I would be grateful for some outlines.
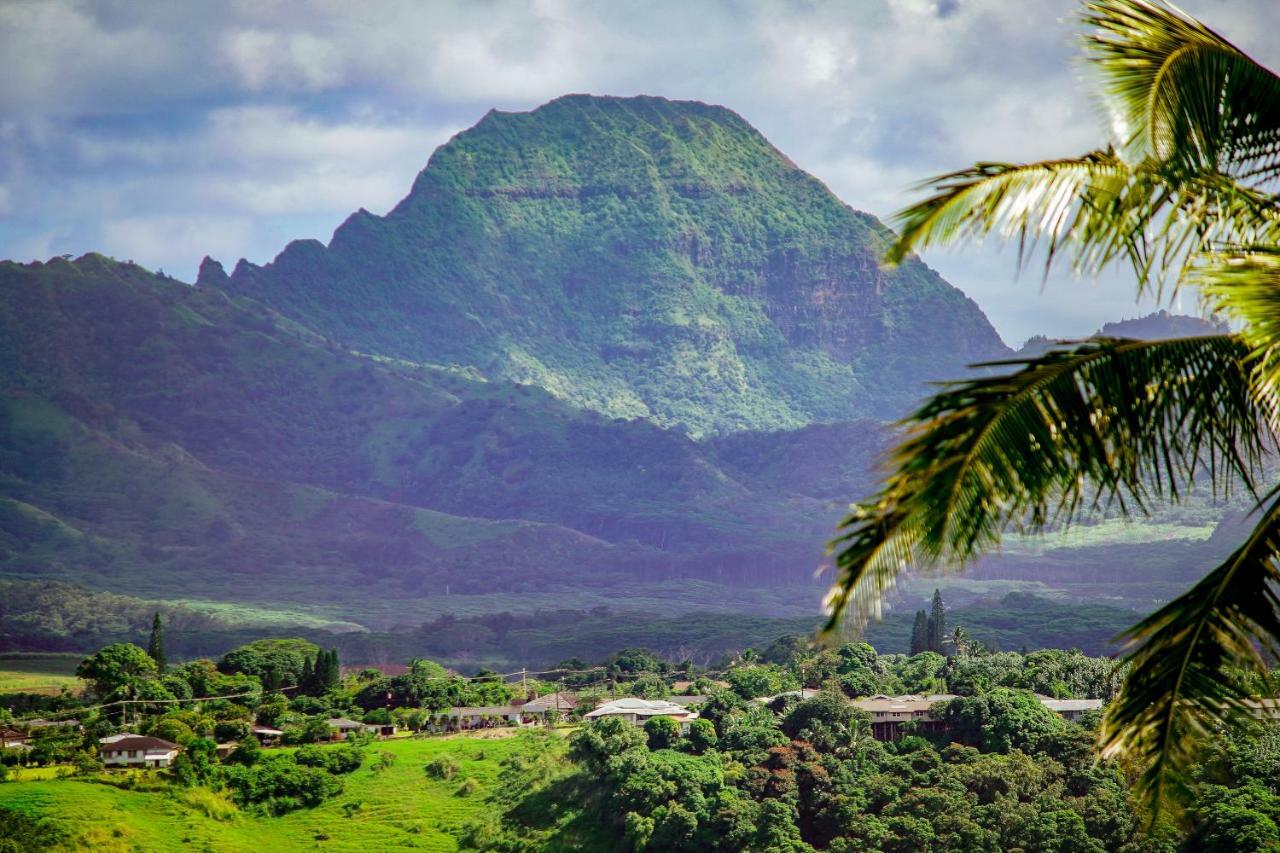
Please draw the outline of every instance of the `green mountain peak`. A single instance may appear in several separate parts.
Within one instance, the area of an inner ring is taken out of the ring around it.
[[[963,364],[1006,351],[977,305],[915,259],[891,271],[878,262],[891,234],[875,217],[853,210],[793,163],[741,117],[726,108],[660,98],[569,95],[523,114],[494,111],[435,151],[407,197],[384,217],[359,211],[342,224],[327,247],[315,241],[295,242],[264,268],[242,262],[220,287],[255,298],[356,350],[422,363],[471,366],[487,377],[536,385],[577,406],[624,418],[642,418],[702,435],[748,429],[780,429],[863,416],[896,418],[916,399],[924,381],[952,374]]]

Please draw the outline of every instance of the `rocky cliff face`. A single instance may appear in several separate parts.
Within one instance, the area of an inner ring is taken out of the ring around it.
[[[878,263],[890,234],[874,217],[852,210],[791,162],[739,116],[721,107],[662,99],[566,96],[528,113],[493,113],[437,150],[405,199],[384,218],[360,210],[340,227],[327,247],[315,241],[296,241],[264,268],[241,262],[228,279],[211,263],[199,283],[251,296],[355,349],[427,364],[467,366],[486,376],[537,385],[575,405],[617,417],[640,417],[700,434],[788,428],[861,416],[897,417],[913,402],[925,380],[953,375],[966,363],[1006,352],[978,306],[915,259],[890,271]]]

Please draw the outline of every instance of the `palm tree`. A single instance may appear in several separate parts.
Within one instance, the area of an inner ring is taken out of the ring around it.
[[[1099,338],[1064,344],[1041,356],[998,362],[971,378],[946,384],[907,419],[878,494],[854,507],[833,544],[837,579],[828,597],[829,629],[864,623],[905,566],[960,565],[997,545],[1005,531],[1033,532],[1071,524],[1094,510],[1141,514],[1159,502],[1177,502],[1197,480],[1223,491],[1241,487],[1252,491],[1280,424],[1280,208],[1273,190],[1280,175],[1280,79],[1209,28],[1159,0],[1095,0],[1084,4],[1085,52],[1112,122],[1112,144],[1078,157],[1030,164],[982,163],[923,183],[928,197],[898,215],[901,235],[888,260],[897,263],[916,248],[995,235],[1018,242],[1020,264],[1039,251],[1047,268],[1064,261],[1081,274],[1118,262],[1133,267],[1139,291],[1169,297],[1185,286],[1197,287],[1207,310],[1228,321],[1233,333],[1164,341]],[[1262,671],[1280,648],[1280,490],[1259,500],[1257,527],[1231,556],[1190,590],[1126,632],[1129,674],[1099,733],[1103,753],[1143,766],[1137,787],[1152,811],[1189,794],[1186,771],[1200,742],[1219,727],[1241,725],[1252,697],[1241,671]]]

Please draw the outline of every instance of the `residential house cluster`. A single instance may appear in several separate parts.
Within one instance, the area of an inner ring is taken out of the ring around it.
[[[890,741],[900,739],[903,734],[902,725],[909,722],[915,723],[917,731],[928,732],[943,731],[946,723],[933,712],[937,703],[945,703],[960,697],[953,694],[941,694],[890,696],[880,694],[868,698],[851,700],[852,706],[870,714],[872,718],[872,736],[879,741]],[[1102,699],[1056,699],[1040,695],[1036,696],[1045,707],[1069,720],[1076,720],[1086,712],[1100,709],[1103,705]]]

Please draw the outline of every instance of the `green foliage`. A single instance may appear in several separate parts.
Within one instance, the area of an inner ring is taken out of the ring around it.
[[[709,719],[699,718],[691,722],[687,742],[691,750],[697,754],[702,754],[716,746],[718,737],[714,724]]]
[[[901,568],[915,562],[961,563],[995,547],[1008,527],[1030,532],[1076,521],[1087,506],[1110,506],[1125,514],[1145,512],[1155,501],[1179,501],[1199,477],[1222,487],[1251,482],[1272,444],[1280,345],[1275,323],[1278,238],[1274,183],[1280,172],[1280,78],[1198,21],[1163,2],[1092,0],[1084,5],[1085,49],[1116,138],[1105,148],[1078,157],[1024,165],[985,163],[931,180],[932,195],[902,213],[902,234],[889,259],[903,261],[913,247],[998,234],[1018,239],[1021,254],[1043,245],[1047,267],[1067,256],[1078,271],[1094,272],[1115,261],[1129,264],[1140,290],[1196,283],[1209,306],[1241,331],[1156,342],[1099,338],[1011,363],[1013,371],[949,385],[918,410],[892,459],[895,469],[876,498],[854,510],[836,544],[841,575],[831,596],[833,624],[851,602],[859,614],[880,600]],[[1166,802],[1187,800],[1194,756],[1218,728],[1243,725],[1250,714],[1241,669],[1264,672],[1280,641],[1280,599],[1277,595],[1277,504],[1269,499],[1253,533],[1230,558],[1195,587],[1128,631],[1130,673],[1100,735],[1108,755],[1128,757],[1139,769],[1139,793],[1154,817]],[[1265,842],[1265,823],[1240,830],[1253,841]]]
[[[799,685],[795,676],[789,671],[776,665],[766,665],[737,667],[729,672],[726,678],[734,692],[745,699],[774,695],[789,690],[798,689]]]
[[[105,647],[82,662],[75,672],[77,676],[90,682],[96,695],[103,698],[113,696],[123,689],[133,691],[158,673],[156,662],[143,650],[132,644],[122,643]]]
[[[985,751],[1005,753],[1015,749],[1031,752],[1035,752],[1045,747],[1049,740],[1062,731],[1063,721],[1058,715],[1048,709],[1031,693],[1003,688],[998,688],[980,696],[958,698],[946,704],[944,718],[960,742],[980,747]]]
[[[9,808],[0,808],[0,850],[4,853],[41,853],[54,848],[66,840],[66,834],[54,825],[52,821],[40,819],[34,819],[21,811]]]
[[[647,740],[649,750],[667,749],[676,746],[680,740],[680,725],[673,718],[660,716],[650,718],[645,722],[644,729]]]
[[[159,672],[164,673],[167,663],[161,614],[157,611],[154,616],[148,641],[147,652],[155,663]]]
[[[311,641],[296,639],[268,639],[256,640],[226,653],[219,662],[219,668],[223,673],[251,675],[263,680],[274,679],[281,685],[297,685],[301,683],[305,666],[321,651]]]

